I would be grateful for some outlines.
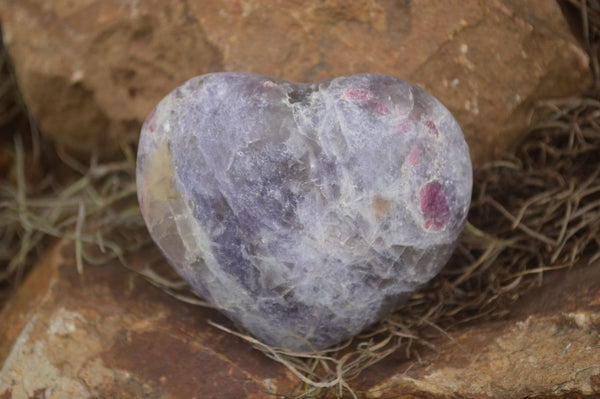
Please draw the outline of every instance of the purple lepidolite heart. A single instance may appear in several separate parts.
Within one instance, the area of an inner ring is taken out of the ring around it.
[[[389,76],[366,74],[339,77],[318,83],[300,84],[244,73],[214,73],[193,78],[165,97],[147,118],[142,129],[138,152],[137,183],[141,210],[151,234],[171,264],[197,293],[264,342],[295,350],[322,349],[354,335],[393,310],[412,293],[438,273],[449,258],[465,221],[471,198],[472,168],[467,145],[455,119],[435,98],[414,85]]]

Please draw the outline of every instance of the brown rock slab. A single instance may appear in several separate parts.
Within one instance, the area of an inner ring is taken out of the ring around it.
[[[267,391],[290,392],[295,383],[283,368],[231,335],[223,334],[207,323],[207,319],[227,323],[219,314],[209,309],[185,305],[155,288],[138,275],[115,264],[104,267],[88,267],[81,276],[73,266],[72,249],[63,245],[51,251],[29,277],[14,300],[0,317],[0,359],[0,397],[13,399],[34,397],[57,398],[264,398]],[[45,396],[35,396],[36,392],[45,392]]]
[[[98,149],[108,153],[116,150],[121,142],[136,139],[142,121],[156,103],[180,83],[196,75],[216,71],[245,71],[296,81],[316,81],[340,75],[367,72],[388,74],[417,83],[438,97],[455,115],[465,132],[476,164],[509,147],[526,124],[528,111],[535,100],[569,95],[577,92],[590,82],[586,56],[576,45],[556,2],[544,0],[520,0],[417,2],[386,0],[282,2],[273,0],[247,2],[235,0],[210,0],[199,2],[172,0],[125,1],[85,0],[76,2],[32,0],[5,0],[0,3],[0,15],[6,47],[14,63],[19,85],[25,99],[45,134],[66,146],[86,153]]]
[[[518,398],[531,397],[554,398],[596,398],[600,393],[600,298],[600,264],[545,275],[544,286],[530,292],[514,304],[510,317],[505,320],[472,325],[450,332],[452,338],[440,344],[440,356],[432,362],[424,366],[404,365],[400,368],[395,367],[394,374],[383,377],[382,382],[370,388],[371,398],[394,398],[418,392],[426,397],[493,398]],[[367,372],[362,378],[371,378]]]
[[[28,277],[18,294],[0,316],[0,395],[1,399],[96,397],[134,398],[273,398],[268,392],[287,395],[297,386],[297,380],[281,365],[271,360],[242,341],[207,324],[211,320],[227,325],[227,321],[214,311],[182,303],[154,287],[138,275],[115,263],[99,267],[86,267],[83,276],[77,273],[71,244],[62,243],[50,252]],[[448,332],[452,338],[442,337],[434,342],[440,351],[438,356],[423,353],[423,364],[405,360],[403,353],[395,354],[366,370],[356,379],[350,382],[360,398],[385,399],[408,397],[443,398],[598,397],[600,393],[600,264],[546,274],[543,286],[520,299],[507,319],[469,325]],[[141,252],[135,258],[134,264],[145,264],[151,257]]]

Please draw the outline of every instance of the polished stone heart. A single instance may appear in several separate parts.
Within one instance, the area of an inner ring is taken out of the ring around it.
[[[142,129],[138,153],[137,185],[141,210],[151,234],[170,263],[198,294],[266,343],[296,350],[323,349],[354,335],[387,314],[440,271],[449,258],[465,221],[471,198],[472,170],[467,144],[455,119],[436,99],[418,87],[390,76],[364,74],[340,77],[318,83],[300,84],[244,73],[214,73],[193,78],[165,97],[147,118]]]

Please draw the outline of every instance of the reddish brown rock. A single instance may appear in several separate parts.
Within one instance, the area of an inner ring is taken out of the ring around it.
[[[425,366],[411,367],[409,373],[403,374],[409,365],[405,365],[382,377],[382,381],[370,389],[376,393],[369,398],[394,398],[416,393],[428,393],[431,397],[490,398],[504,398],[508,399],[530,397],[555,398],[597,398],[600,394],[600,264],[544,276],[546,281],[543,287],[527,294],[515,304],[508,320],[473,325],[451,333],[453,341],[448,340],[441,344],[440,358]],[[377,370],[386,370],[380,365],[370,373],[377,374]],[[371,374],[366,372],[362,379],[370,378]],[[377,392],[385,392],[381,397]]]
[[[87,152],[94,150],[114,151],[122,141],[136,139],[143,118],[161,98],[182,82],[196,75],[221,70],[252,72],[297,81],[317,81],[338,75],[362,72],[383,73],[415,82],[434,94],[454,113],[465,131],[475,162],[479,163],[510,145],[526,123],[527,112],[535,99],[569,95],[586,86],[589,80],[586,58],[574,42],[555,2],[541,0],[447,1],[443,2],[355,1],[338,0],[301,2],[217,0],[186,2],[179,0],[118,1],[88,0],[75,2],[32,0],[6,0],[0,3],[0,13],[6,46],[14,62],[18,80],[25,99],[46,134],[62,144]]]
[[[225,322],[219,314],[208,309],[185,305],[163,293],[138,276],[117,265],[87,268],[82,276],[73,267],[72,249],[63,245],[51,251],[29,277],[17,296],[0,318],[0,339],[0,398],[31,398],[35,392],[53,393],[34,397],[81,398],[91,397],[102,398],[264,398],[266,391],[290,392],[295,383],[285,369],[231,335],[224,334],[207,324],[207,320]]]
[[[179,302],[116,263],[97,267],[86,267],[83,275],[77,274],[72,246],[64,243],[48,254],[29,276],[17,295],[0,316],[0,399],[90,397],[141,398],[273,398],[267,393],[290,394],[299,383],[285,368],[236,338],[208,325],[206,320],[227,323],[217,312]],[[442,336],[435,343],[441,350],[439,358],[423,353],[424,365],[406,360],[401,350],[368,369],[350,383],[360,398],[387,399],[402,397],[448,398],[593,397],[600,395],[600,263],[545,275],[545,285],[521,299],[508,319],[468,326],[450,332],[452,340]],[[133,264],[147,264],[149,256],[139,253]]]

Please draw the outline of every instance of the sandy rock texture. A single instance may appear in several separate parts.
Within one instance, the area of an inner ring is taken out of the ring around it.
[[[23,96],[45,134],[63,145],[84,153],[100,151],[106,154],[117,150],[122,141],[136,140],[143,119],[163,96],[190,77],[214,71],[244,71],[295,81],[317,81],[340,75],[367,72],[387,74],[417,83],[440,99],[454,114],[465,132],[475,164],[488,159],[511,144],[525,124],[528,111],[536,99],[565,96],[579,91],[589,80],[586,57],[575,43],[555,1],[539,0],[448,1],[336,0],[302,2],[267,0],[248,1],[228,0],[185,1],[181,0],[89,0],[75,1],[5,0],[0,3],[0,15],[5,43],[12,59]]]

